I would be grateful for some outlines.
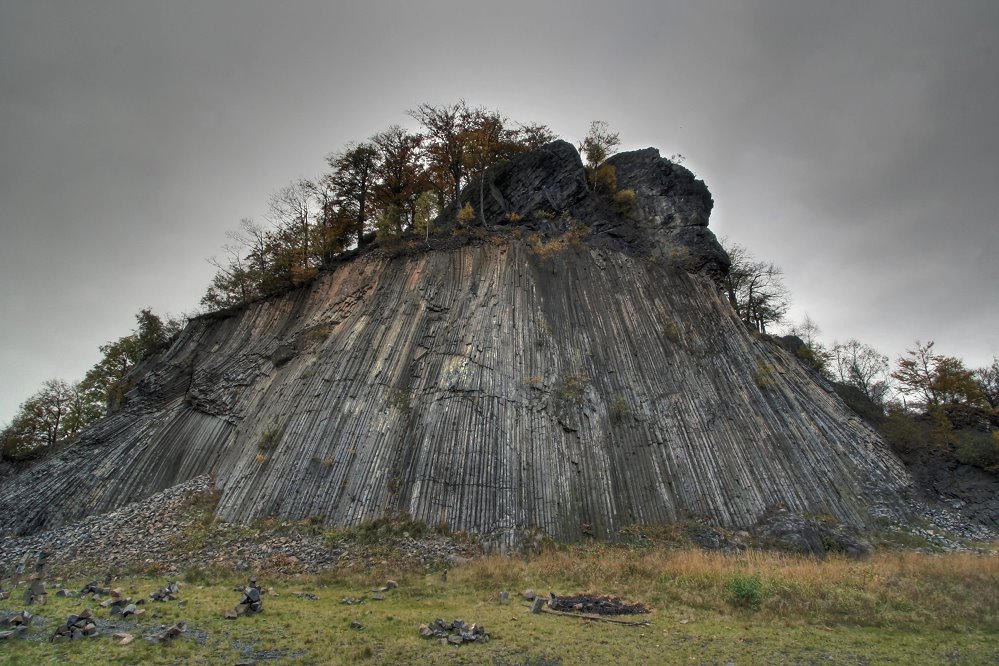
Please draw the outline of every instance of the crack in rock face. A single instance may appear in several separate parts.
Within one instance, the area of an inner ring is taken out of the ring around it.
[[[614,156],[619,186],[635,190],[634,204],[623,213],[602,193],[590,191],[579,156],[569,144],[558,142],[517,157],[467,188],[461,198],[479,205],[496,236],[487,241],[453,239],[431,251],[361,253],[301,288],[232,311],[194,319],[161,356],[148,364],[119,409],[87,430],[66,450],[5,480],[0,491],[0,533],[33,533],[107,512],[211,472],[218,479],[218,518],[239,522],[258,518],[315,519],[340,527],[401,513],[430,525],[474,533],[484,542],[513,545],[541,533],[562,540],[612,536],[625,526],[698,519],[723,527],[752,526],[778,506],[797,513],[829,516],[860,529],[878,515],[902,514],[912,480],[878,435],[783,349],[749,335],[713,282],[729,265],[707,224],[713,202],[705,184],[652,149]],[[543,248],[510,232],[514,212],[527,230],[555,240],[561,228],[587,228],[589,235]],[[774,368],[770,381],[759,383],[759,367]]]

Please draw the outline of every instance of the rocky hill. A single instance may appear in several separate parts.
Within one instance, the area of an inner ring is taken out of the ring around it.
[[[624,526],[696,518],[729,528],[753,524],[774,508],[830,516],[856,527],[902,513],[911,478],[875,432],[790,354],[748,332],[713,281],[727,270],[729,260],[707,227],[713,200],[704,184],[651,149],[614,156],[618,190],[634,190],[634,199],[590,190],[578,153],[568,143],[558,142],[515,159],[463,194],[486,218],[491,230],[459,229],[452,236],[368,250],[296,290],[231,311],[192,320],[166,351],[138,368],[123,406],[55,456],[6,480],[0,490],[0,532],[30,533],[109,511],[204,474],[212,474],[221,493],[216,515],[230,522],[264,517],[319,518],[332,525],[349,525],[401,511],[426,522],[509,543],[538,530],[559,539],[610,535]]]

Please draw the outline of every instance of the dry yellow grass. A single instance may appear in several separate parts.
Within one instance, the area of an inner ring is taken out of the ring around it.
[[[596,545],[585,548],[554,548],[532,557],[487,556],[451,573],[454,579],[476,586],[509,587],[519,580],[544,591],[602,593],[642,600],[659,608],[706,608],[721,612],[732,610],[732,580],[755,579],[759,584],[759,612],[765,616],[791,621],[827,623],[848,622],[865,626],[916,626],[928,623],[944,630],[974,625],[985,625],[999,630],[999,558],[965,553],[934,555],[911,552],[884,552],[864,561],[834,557],[822,560],[766,551],[749,551],[735,556],[695,549],[638,548]]]

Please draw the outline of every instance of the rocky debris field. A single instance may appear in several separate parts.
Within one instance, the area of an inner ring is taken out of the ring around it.
[[[48,551],[47,565],[65,575],[91,576],[95,570],[145,570],[157,572],[175,572],[212,566],[240,570],[288,574],[313,573],[334,567],[361,567],[386,563],[388,553],[345,539],[330,538],[329,531],[319,526],[304,529],[301,523],[272,522],[257,528],[206,520],[212,499],[209,477],[202,476],[106,514],[88,518],[76,524],[24,537],[8,536],[0,539],[0,580],[11,577],[39,552]],[[414,569],[442,566],[474,556],[477,550],[471,544],[435,534],[416,538],[403,533],[391,536],[391,556],[393,565]]]
[[[91,576],[97,569],[112,572],[139,570],[157,573],[177,572],[208,567],[285,574],[314,573],[332,568],[364,568],[381,564],[412,570],[442,568],[478,555],[480,548],[470,542],[424,531],[417,537],[400,528],[384,538],[355,539],[320,526],[294,522],[267,521],[254,527],[211,521],[214,498],[209,477],[202,476],[104,515],[91,517],[79,523],[24,537],[8,536],[0,539],[0,582],[20,574],[27,579],[40,552],[45,554],[45,565],[64,575]],[[799,552],[822,556],[822,549],[834,542],[836,551],[862,556],[870,551],[870,544],[813,521],[807,521],[786,512],[776,512],[753,530],[755,535],[702,526],[689,535],[693,543],[710,550],[740,550],[760,540]],[[916,520],[913,524],[885,520],[883,530],[911,541],[918,550],[950,551],[970,549],[962,540],[986,542],[998,539],[997,531],[965,521],[959,512],[941,503],[930,504],[909,500],[909,509]]]

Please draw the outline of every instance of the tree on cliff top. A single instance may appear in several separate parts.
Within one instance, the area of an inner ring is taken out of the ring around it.
[[[615,148],[620,144],[619,134],[615,132],[610,132],[608,122],[599,120],[593,120],[590,125],[589,132],[579,144],[578,149],[583,156],[589,168],[594,169],[602,163],[615,152]]]

